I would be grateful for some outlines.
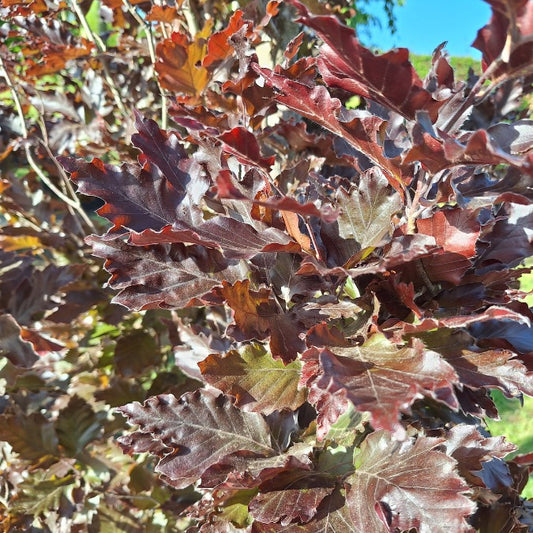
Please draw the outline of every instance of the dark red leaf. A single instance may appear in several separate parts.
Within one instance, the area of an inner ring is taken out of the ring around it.
[[[30,343],[23,340],[21,336],[21,328],[14,318],[8,314],[2,314],[0,317],[0,355],[7,358],[13,365],[20,367],[31,368],[33,364],[39,359]]]
[[[223,395],[217,397],[203,389],[195,392],[184,395],[179,399],[171,395],[163,395],[150,398],[142,405],[136,402],[124,406],[120,410],[128,419],[131,424],[139,425],[141,434],[149,434],[157,447],[158,441],[172,450],[161,458],[156,468],[163,475],[177,488],[183,488],[198,480],[205,470],[229,454],[242,451],[261,456],[275,455],[268,426],[261,415],[254,413],[243,413],[233,406],[229,398]],[[135,433],[127,439],[126,447],[130,450],[135,450]],[[145,450],[149,445],[144,437],[142,446]]]
[[[473,46],[482,52],[482,62],[483,70],[487,70],[492,65],[489,78],[500,79],[504,76],[521,76],[531,73],[531,59],[533,55],[533,44],[530,37],[533,32],[533,5],[528,0],[485,0],[492,6],[492,17],[488,24],[479,30]]]
[[[354,30],[341,24],[335,16],[313,16],[302,3],[292,0],[300,13],[299,21],[315,30],[325,44],[321,47],[318,62],[320,72],[327,85],[331,87],[339,87],[351,92],[371,99],[399,113],[409,119],[414,119],[417,110],[427,109],[435,120],[437,111],[441,103],[434,100],[429,92],[424,89],[422,82],[408,59],[409,53],[407,49],[402,48],[378,55],[361,45],[357,39]]]
[[[129,245],[118,238],[92,236],[87,238],[87,242],[92,245],[94,255],[106,259],[105,268],[112,275],[108,285],[120,291],[113,301],[132,309],[167,308],[181,308],[210,292],[215,287],[221,285],[223,281],[233,282],[247,276],[236,263],[229,264],[213,254],[207,254],[207,250],[195,249],[202,255],[198,256],[184,256],[176,244],[168,248],[156,245],[145,247]]]
[[[284,472],[272,479],[261,485],[259,494],[253,498],[249,505],[249,509],[255,520],[264,523],[280,523],[285,526],[294,521],[305,523],[310,521],[317,513],[317,508],[324,499],[334,491],[334,480],[325,476],[321,476],[305,470],[301,471],[295,469],[289,472]]]
[[[274,228],[265,228],[259,232],[250,225],[232,218],[221,216],[217,216],[194,225],[181,220],[176,221],[172,226],[165,226],[159,232],[148,228],[140,233],[132,232],[129,241],[133,244],[140,246],[169,243],[182,243],[199,244],[205,247],[219,249],[229,259],[248,259],[261,252],[273,252],[278,251],[297,252],[300,248],[287,234]],[[256,226],[262,226],[258,222]]]
[[[265,168],[268,172],[275,161],[275,155],[267,158],[262,157],[260,148],[257,139],[253,133],[242,127],[236,127],[231,130],[224,133],[218,137],[223,143],[223,150],[235,156],[242,164],[254,166],[259,166]]]
[[[332,495],[328,496],[322,500],[313,519],[309,522],[304,524],[292,523],[286,525],[276,524],[267,524],[256,521],[252,524],[252,533],[345,533],[349,531],[354,531],[354,526],[349,514],[348,508],[345,504],[345,500],[339,490],[335,490]]]
[[[533,254],[533,206],[529,205],[507,204],[501,213],[491,230],[480,239],[489,245],[482,251],[477,262],[479,268],[488,267],[494,264],[500,265],[504,264],[511,267],[519,264],[524,258],[529,257]]]
[[[451,366],[435,352],[425,350],[421,345],[397,347],[380,335],[374,335],[361,346],[341,347],[332,347],[318,351],[312,348],[303,354],[302,383],[309,387],[309,402],[316,406],[319,414],[317,435],[322,436],[329,430],[329,423],[333,416],[326,415],[326,420],[322,420],[323,402],[330,402],[334,397],[343,404],[345,399],[351,401],[357,410],[370,412],[373,427],[395,432],[401,439],[406,433],[399,421],[400,413],[408,410],[419,394],[445,399],[452,407],[456,407],[456,400],[451,386],[458,381],[457,375]]]
[[[402,442],[394,441],[386,431],[377,431],[367,437],[355,457],[356,472],[346,480],[349,484],[346,499],[355,531],[371,531],[377,533],[387,533],[395,530],[404,531],[415,528],[422,533],[445,533],[452,531],[459,533],[473,533],[473,528],[465,521],[475,509],[475,504],[464,494],[470,488],[455,472],[455,460],[435,449],[443,443],[443,439],[420,437]]]
[[[462,383],[477,390],[483,387],[497,388],[503,391],[506,396],[511,397],[516,396],[522,392],[526,394],[533,394],[533,375],[511,351],[503,349],[487,349],[474,351],[471,346],[472,338],[463,331],[442,328],[419,335],[429,348],[441,354],[449,364],[453,366]],[[512,332],[505,331],[506,327],[518,323],[505,320],[498,321],[490,320],[478,324],[474,319],[471,327],[476,335],[483,338],[485,334],[503,337],[508,334],[512,343]],[[524,342],[530,342],[530,339],[524,338]],[[523,331],[529,331],[526,325]],[[494,325],[498,323],[498,330]]]
[[[398,182],[409,182],[410,177],[403,175],[401,170],[392,160],[385,157],[378,141],[378,132],[384,121],[380,117],[354,113],[346,113],[338,99],[332,97],[326,88],[322,86],[313,87],[291,80],[284,76],[267,69],[257,67],[257,71],[263,76],[268,84],[278,91],[275,98],[279,102],[296,111],[342,138],[380,167],[393,187],[398,188]]]

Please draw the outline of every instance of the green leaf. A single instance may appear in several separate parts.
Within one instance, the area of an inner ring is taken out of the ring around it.
[[[59,509],[61,501],[63,497],[69,489],[76,481],[76,477],[70,474],[60,478],[45,479],[38,481],[35,475],[31,477],[20,486],[21,491],[21,495],[16,501],[12,508],[12,512],[24,513],[31,515],[38,516],[46,511]]]
[[[153,369],[154,365],[160,362],[161,358],[161,353],[153,337],[145,331],[141,330],[137,330],[119,337],[116,346],[114,356],[114,363],[118,374],[127,377],[132,377],[141,375]]]
[[[325,438],[327,440],[335,441],[336,444],[343,446],[352,446],[358,433],[364,431],[364,427],[363,423],[369,418],[367,414],[356,411],[353,404],[349,403],[347,409],[337,420],[331,427]]]
[[[86,401],[77,396],[73,396],[70,400],[66,408],[61,411],[55,425],[59,443],[66,451],[71,456],[75,456],[82,452],[86,446],[100,435],[102,428],[102,414],[97,415]]]
[[[254,344],[245,347],[240,351],[233,350],[223,356],[219,354],[212,354],[199,364],[202,374],[206,381],[223,392],[236,398],[236,405],[245,410],[259,412],[268,415],[274,411],[284,409],[295,410],[306,401],[306,390],[298,388],[301,364],[296,361],[285,366],[281,360],[274,360],[261,344]]]

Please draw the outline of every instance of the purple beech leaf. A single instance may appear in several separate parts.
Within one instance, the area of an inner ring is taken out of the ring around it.
[[[286,472],[290,473],[306,471],[310,477],[312,473],[312,462],[309,457],[312,452],[312,446],[300,444],[292,445],[286,453],[280,453],[278,445],[277,455],[266,457],[251,457],[238,452],[227,456],[206,470],[202,475],[201,486],[207,488],[216,488],[234,490],[244,489],[257,487]]]
[[[454,285],[459,285],[465,274],[472,266],[472,262],[463,255],[451,252],[444,252],[420,259],[424,270],[429,280],[433,282],[441,281],[450,283]]]
[[[330,87],[339,87],[352,93],[369,98],[409,119],[413,119],[417,110],[427,109],[434,118],[441,103],[433,99],[430,93],[424,88],[421,80],[409,60],[409,51],[404,48],[397,49],[378,55],[360,44],[353,29],[341,24],[337,18],[332,16],[313,16],[302,3],[295,0],[290,1],[296,6],[300,16],[298,21],[313,29],[324,42],[318,57],[318,66],[325,83]]]
[[[0,357],[6,357],[14,366],[25,368],[31,368],[38,359],[38,356],[31,343],[23,340],[21,336],[22,331],[20,326],[11,314],[0,314]]]
[[[294,411],[303,404],[306,398],[306,390],[298,388],[300,376],[300,363],[295,361],[285,366],[283,362],[274,360],[270,354],[258,343],[243,347],[240,352],[233,350],[224,355],[213,354],[199,364],[204,380],[221,391],[236,398],[236,406],[246,411],[260,412],[267,415],[277,410],[287,409]]]
[[[491,126],[486,130],[490,137],[496,144],[506,152],[512,154],[521,154],[529,152],[533,147],[533,120],[526,119],[522,119],[509,124],[501,122]]]
[[[360,533],[368,533],[369,530],[355,529],[354,524],[350,517],[348,508],[345,504],[345,498],[337,488],[330,496],[326,496],[319,505],[315,515],[312,520],[304,524],[292,523],[286,525],[278,524],[270,524],[262,523],[257,520],[252,523],[252,533],[345,533],[349,532]]]
[[[306,276],[312,276],[317,275],[322,277],[332,275],[343,278],[349,275],[355,278],[367,274],[375,274],[387,271],[389,269],[394,269],[407,263],[430,255],[438,250],[435,239],[431,236],[420,234],[412,235],[401,235],[393,237],[391,241],[384,247],[383,255],[379,260],[375,259],[367,261],[348,269],[336,266],[330,268],[310,256],[304,257],[300,267],[296,273],[297,275]]]
[[[282,211],[286,211],[299,214],[305,217],[314,216],[323,220],[326,222],[332,222],[336,220],[338,216],[338,212],[332,209],[327,205],[318,208],[317,206],[310,202],[303,204],[290,197],[284,196],[282,197],[271,197],[264,201],[254,201],[254,204]]]
[[[59,158],[81,193],[99,197],[107,203],[96,212],[114,223],[113,231],[117,231],[122,227],[138,232],[148,229],[158,231],[178,220],[191,224],[204,222],[197,207],[210,184],[199,162],[193,158],[189,158],[174,133],[169,134],[159,129],[155,122],[149,119],[143,119],[137,114],[136,125],[139,133],[132,135],[132,142],[144,152],[139,156],[140,166],[128,164],[119,168],[111,165],[107,165],[95,158],[91,163],[71,158]]]
[[[220,292],[227,306],[232,309],[235,326],[230,326],[228,332],[232,337],[239,341],[255,339],[261,340],[267,337],[270,333],[274,334],[273,327],[277,320],[279,312],[275,302],[271,297],[271,291],[268,289],[261,289],[257,291],[250,290],[250,280],[245,280],[232,285],[226,282],[224,282]]]
[[[476,505],[464,494],[470,488],[456,473],[456,461],[444,453],[436,450],[445,440],[420,436],[415,440],[409,439],[402,442],[394,441],[388,432],[376,431],[367,437],[354,457],[356,470],[346,481],[348,485],[346,500],[355,531],[379,533],[388,533],[392,531],[405,531],[416,528],[419,533],[473,533],[474,529],[465,520],[474,512]]]
[[[378,140],[378,133],[383,124],[384,120],[374,115],[362,112],[347,112],[337,98],[332,98],[326,87],[320,86],[312,87],[289,79],[282,75],[268,69],[256,67],[257,71],[265,78],[266,83],[277,90],[276,97],[277,101],[322,126],[331,132],[339,136],[363,154],[382,170],[390,184],[401,192],[398,182],[409,183],[411,176],[402,174],[401,169],[390,159],[385,156]]]
[[[277,476],[260,484],[260,493],[252,499],[249,505],[249,509],[254,519],[264,523],[279,523],[287,525],[294,521],[304,523],[308,522],[316,515],[319,504],[325,497],[332,493],[335,487],[335,481],[333,477],[311,471],[294,469],[290,471],[282,472]]]
[[[520,203],[529,204],[533,198],[533,192],[530,187],[531,177],[514,167],[510,167],[504,177],[499,179],[486,173],[477,173],[479,174],[468,173],[465,178],[457,181],[455,187],[458,193],[457,198],[458,204],[463,208],[468,207],[472,208],[490,206],[507,201],[511,203]]]
[[[275,155],[267,158],[262,157],[260,148],[256,137],[253,133],[242,127],[236,127],[231,130],[225,132],[218,137],[223,143],[223,147],[224,151],[236,157],[243,165],[259,166],[264,168],[269,172],[275,161]]]
[[[11,413],[2,413],[0,416],[0,441],[9,443],[12,447],[14,452],[18,454],[25,460],[30,461],[32,465],[41,462],[43,457],[59,457],[60,453],[58,446],[58,439],[53,421],[48,420],[42,413],[33,413],[26,415],[19,413],[15,414]]]
[[[485,437],[474,427],[464,424],[460,424],[451,428],[451,429],[446,435],[446,439],[443,443],[447,455],[453,457],[458,463],[458,467],[470,471],[480,470],[482,467],[482,463],[497,458],[503,459],[507,455],[517,450],[517,446],[507,441],[505,437],[501,436],[493,437]]]
[[[504,437],[483,437],[475,427],[464,424],[459,424],[446,433],[444,445],[447,454],[457,460],[459,473],[472,484],[478,484],[499,493],[512,486],[512,479],[508,464],[502,459],[508,454],[516,451],[517,447],[511,443],[506,441]]]
[[[345,239],[354,239],[362,249],[378,245],[381,241],[392,229],[392,216],[401,209],[403,204],[399,194],[390,187],[385,177],[378,167],[374,167],[361,175],[359,186],[352,187],[348,192],[342,187],[337,190],[335,198],[337,204],[342,209],[338,219],[339,235]]]
[[[189,376],[200,381],[203,380],[198,363],[214,352],[228,350],[230,344],[228,339],[223,339],[216,334],[213,330],[194,323],[189,325],[179,321],[178,331],[180,340],[180,344],[174,347],[175,365],[183,372]]]
[[[444,137],[443,150],[446,163],[442,168],[446,168],[447,166],[464,165],[509,164],[525,170],[531,173],[530,163],[528,158],[517,155],[512,155],[506,151],[496,143],[497,138],[492,138],[487,130],[477,130],[467,137],[466,142],[451,136]],[[505,144],[509,143],[506,139]]]
[[[483,340],[485,344],[491,344],[500,347],[504,347],[512,349],[523,355],[533,354],[533,328],[531,325],[518,322],[514,320],[507,320],[491,320],[481,323],[474,323],[470,325],[469,332],[475,337]],[[529,369],[533,370],[533,363],[528,357],[525,361]]]
[[[490,269],[492,265],[498,266],[503,264],[509,267],[517,266],[523,259],[533,255],[533,205],[506,204],[503,210],[498,213],[498,217],[491,230],[483,235],[480,240],[489,244],[479,255],[475,264],[479,270]]]
[[[490,70],[490,79],[500,81],[514,77],[531,75],[532,69],[531,57],[533,53],[533,43],[531,37],[533,33],[533,5],[527,0],[484,0],[492,6],[492,16],[488,24],[479,30],[476,38],[472,46],[476,48],[482,52],[482,65],[484,72],[494,63],[495,68]]]
[[[167,446],[155,436],[149,433],[145,433],[141,431],[132,431],[127,434],[120,437],[119,443],[124,453],[132,454],[143,453],[149,453],[161,457],[172,452],[172,447]]]
[[[97,213],[111,221],[114,226],[112,231],[119,231],[122,227],[139,232],[148,228],[159,230],[175,221],[178,216],[178,209],[184,197],[183,190],[177,189],[162,175],[155,177],[145,169],[136,165],[124,164],[120,168],[105,164],[100,160],[96,158],[89,163],[71,158],[61,158],[61,162],[66,170],[71,173],[71,179],[78,187],[78,192],[98,197],[106,201],[105,205],[98,209]]]
[[[271,435],[267,424],[261,415],[254,413],[245,413],[237,409],[228,397],[223,395],[216,396],[204,389],[183,395],[180,399],[172,395],[162,395],[150,398],[143,404],[135,402],[119,408],[131,424],[139,426],[139,431],[143,434],[149,434],[156,443],[161,443],[172,450],[161,457],[156,469],[168,479],[175,488],[184,488],[198,480],[205,470],[232,453],[245,452],[258,456],[268,457],[276,454],[271,442]],[[127,449],[135,449],[135,439],[127,438]],[[144,449],[148,446],[146,439],[142,439]]]
[[[154,177],[164,176],[180,195],[190,197],[193,204],[198,204],[209,186],[209,181],[200,169],[197,161],[193,158],[189,158],[183,147],[179,142],[176,131],[168,133],[160,129],[155,121],[144,118],[137,112],[135,125],[139,133],[132,135],[132,144],[142,151],[139,161],[144,167],[147,162],[159,168],[159,173],[153,172]]]
[[[183,308],[196,299],[206,295],[215,287],[222,285],[223,280],[233,282],[246,277],[246,269],[234,262],[229,264],[218,257],[204,253],[206,249],[199,249],[200,257],[182,255],[181,250],[163,245],[156,245],[148,247],[132,246],[117,238],[90,236],[86,240],[93,248],[93,254],[106,260],[104,267],[111,275],[108,286],[120,292],[113,298],[114,302],[136,310],[155,308]]]
[[[217,189],[218,197],[223,199],[244,200],[256,206],[266,207],[274,210],[285,211],[298,214],[304,217],[315,216],[327,222],[334,222],[338,216],[338,212],[334,210],[328,205],[317,207],[314,203],[308,202],[303,204],[292,198],[287,196],[273,196],[269,197],[265,200],[260,200],[245,194],[237,187],[235,177],[228,171],[221,171],[217,178]]]
[[[529,319],[522,314],[506,307],[495,306],[491,306],[487,309],[478,313],[473,313],[466,315],[461,315],[438,317],[427,317],[414,324],[398,321],[390,330],[397,330],[404,334],[416,334],[436,329],[455,328],[463,328],[472,324],[475,324],[494,319],[502,320],[506,319],[513,320],[529,325]]]
[[[357,411],[366,411],[370,413],[372,426],[377,429],[385,429],[394,433],[400,438],[405,437],[405,430],[399,421],[400,413],[407,412],[414,401],[421,395],[438,398],[453,408],[458,407],[452,386],[459,381],[454,368],[435,352],[424,349],[419,340],[413,347],[405,346],[398,347],[383,336],[378,334],[373,336],[361,346],[333,346],[320,350],[312,347],[302,355],[303,366],[301,383],[309,388],[309,402],[317,407],[318,413],[318,426],[317,435],[321,438],[328,432],[329,426],[346,407],[346,401],[352,402]]]
[[[84,268],[80,265],[72,265],[59,266],[50,264],[41,270],[37,268],[25,269],[26,268],[16,269],[17,274],[15,278],[10,278],[0,285],[1,299],[5,310],[16,319],[17,323],[23,326],[29,326],[35,321],[35,317],[40,315],[44,312],[58,307],[60,292],[68,292],[68,285],[79,280]]]
[[[512,165],[527,173],[531,173],[531,163],[529,157],[521,154],[531,149],[530,121],[524,121],[516,125],[497,124],[486,130],[481,129],[458,138],[439,131],[440,138],[427,131],[417,122],[413,129],[413,147],[409,149],[403,158],[403,165],[418,161],[433,174],[445,169],[462,165],[488,165],[507,164]]]
[[[308,522],[317,513],[316,509],[320,502],[333,490],[332,488],[300,486],[295,485],[281,490],[268,492],[259,494],[250,502],[249,507],[250,512],[255,519],[264,523],[274,523],[278,522],[286,526],[295,520],[302,523]]]
[[[533,374],[511,351],[504,349],[486,349],[475,351],[471,349],[472,338],[463,331],[447,329],[441,326],[439,329],[431,328],[433,331],[418,334],[428,348],[442,354],[443,358],[454,368],[463,384],[474,389],[479,389],[484,387],[500,389],[508,397],[516,396],[522,392],[529,395],[533,395]],[[504,320],[489,320],[479,325],[488,324],[487,330],[497,336],[503,336],[507,333],[505,329],[506,325],[518,323]],[[477,336],[483,338],[483,330],[477,326],[478,321],[472,320],[472,327]],[[500,331],[494,328],[496,323]],[[512,336],[508,338],[512,341]]]
[[[275,228],[266,227],[260,232],[250,225],[232,218],[221,216],[217,216],[198,224],[192,224],[179,220],[168,226],[164,227],[158,231],[147,229],[140,233],[132,232],[128,241],[137,246],[143,246],[155,244],[176,243],[191,243],[221,250],[227,259],[249,259],[261,252],[288,251],[298,251],[299,247],[290,238],[287,234]]]

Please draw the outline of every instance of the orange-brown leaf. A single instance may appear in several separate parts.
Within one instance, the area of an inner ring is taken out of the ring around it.
[[[261,339],[267,334],[271,327],[272,317],[277,314],[274,306],[274,302],[270,299],[270,290],[266,289],[261,289],[257,291],[250,290],[250,284],[248,279],[243,281],[237,281],[234,285],[224,282],[220,292],[225,299],[227,304],[234,311],[234,320],[237,326],[244,336],[242,340],[254,338]]]
[[[158,60],[156,64],[156,69],[162,86],[167,89],[189,97],[189,102],[195,102],[205,89],[210,79],[207,69],[201,65],[207,51],[207,41],[213,22],[207,22],[202,31],[197,34],[192,42],[185,34],[174,32],[171,37],[158,45],[157,50]]]

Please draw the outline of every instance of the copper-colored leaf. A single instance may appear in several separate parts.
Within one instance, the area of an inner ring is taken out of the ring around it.
[[[242,28],[246,24],[243,19],[243,12],[240,10],[236,10],[231,17],[226,28],[213,34],[209,39],[207,45],[207,53],[202,62],[203,66],[208,69],[213,69],[234,53],[234,49],[231,43],[231,37]]]
[[[475,213],[466,211],[461,209],[438,210],[432,217],[417,220],[416,225],[419,232],[420,233],[434,237],[437,245],[442,247],[444,251],[459,254],[469,258],[473,257],[476,252],[476,243],[480,233],[480,226]]]
[[[206,23],[201,32],[197,33],[192,41],[183,33],[174,32],[171,37],[158,44],[156,52],[158,60],[155,66],[160,82],[163,87],[180,95],[188,96],[190,102],[196,102],[208,84],[210,77],[206,68],[201,65],[207,51],[207,39],[210,34],[212,23]]]

